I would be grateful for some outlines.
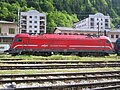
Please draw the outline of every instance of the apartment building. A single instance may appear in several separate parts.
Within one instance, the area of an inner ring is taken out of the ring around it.
[[[87,29],[92,30],[93,30],[93,29],[97,31],[97,30],[102,31],[107,30],[105,31],[109,31],[110,27],[110,16],[106,16],[101,13],[97,13],[93,15],[89,15],[89,17],[85,19],[73,24],[73,26],[76,28],[85,29],[89,30]]]
[[[18,34],[17,23],[15,22],[4,21],[0,21],[0,44],[11,44],[12,41],[15,35]]]
[[[42,13],[37,12],[39,11],[33,10],[31,10],[27,12],[21,12],[20,15],[20,28],[19,33],[46,33],[46,14]]]

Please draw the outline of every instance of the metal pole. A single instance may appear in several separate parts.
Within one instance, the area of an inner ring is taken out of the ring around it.
[[[20,33],[20,9],[18,7],[18,33]]]
[[[99,30],[100,32],[99,28],[100,26],[99,25],[100,21],[98,21],[98,37],[99,35]]]

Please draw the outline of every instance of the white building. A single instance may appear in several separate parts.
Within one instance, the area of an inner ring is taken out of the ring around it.
[[[11,44],[11,42],[12,42],[15,35],[18,34],[17,23],[16,22],[4,21],[0,21],[0,44]]]
[[[72,25],[76,28],[85,29],[89,30],[87,29],[91,30],[94,29],[95,30],[104,31],[104,30],[108,31],[110,28],[110,16],[106,16],[101,13],[97,13],[94,15],[89,15],[89,17],[79,22],[73,24],[75,25]]]
[[[21,12],[20,15],[20,32],[18,33],[46,33],[46,14],[42,13],[39,13],[39,12],[35,10],[31,10],[27,12]]]

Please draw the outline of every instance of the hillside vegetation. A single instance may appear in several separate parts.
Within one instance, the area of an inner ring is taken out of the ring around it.
[[[19,8],[21,12],[26,11],[32,10],[35,9],[42,13],[46,13],[47,17],[47,31],[48,33],[53,31],[56,26],[59,26],[72,27],[74,21],[75,22],[76,22],[85,18],[88,17],[89,14],[94,14],[98,12],[100,12],[104,14],[105,15],[109,15],[111,18],[111,22],[114,26],[112,27],[118,27],[118,26],[120,23],[120,0],[0,0],[0,18],[1,20],[14,21],[18,21],[18,8]]]

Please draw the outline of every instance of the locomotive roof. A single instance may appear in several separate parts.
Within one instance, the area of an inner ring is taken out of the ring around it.
[[[84,38],[82,39],[87,38],[96,38],[97,40],[98,37],[89,36],[83,35],[66,35],[52,34],[48,34],[36,35],[22,34],[17,34],[16,37],[31,37],[35,38],[38,37],[36,38],[40,37],[53,38],[77,38],[75,39],[80,38]],[[99,39],[109,39],[105,36],[100,36]]]

